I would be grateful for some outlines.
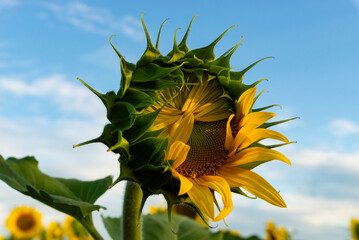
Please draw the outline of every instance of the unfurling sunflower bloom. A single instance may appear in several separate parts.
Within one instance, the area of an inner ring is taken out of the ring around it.
[[[7,228],[15,239],[31,239],[40,235],[43,230],[42,217],[41,213],[34,208],[29,207],[25,206],[21,206],[12,210],[6,221],[6,226]]]
[[[64,222],[64,233],[68,238],[70,240],[91,240],[94,238],[90,237],[90,236],[86,229],[82,226],[82,224],[72,217],[71,216],[67,216]]]
[[[256,86],[261,80],[249,85],[243,83],[243,75],[261,60],[258,61],[241,71],[231,71],[230,58],[241,42],[218,58],[214,54],[214,47],[229,29],[208,46],[199,49],[189,50],[186,43],[192,20],[181,42],[177,44],[175,32],[173,50],[166,55],[162,55],[158,49],[161,26],[155,46],[152,43],[141,15],[142,22],[147,40],[147,47],[144,54],[136,64],[128,63],[110,42],[120,59],[122,77],[120,89],[116,93],[112,91],[102,95],[81,80],[87,87],[101,99],[107,110],[107,117],[110,123],[106,125],[101,136],[76,146],[97,142],[101,142],[107,145],[110,151],[121,154],[119,158],[121,173],[117,181],[126,180],[137,182],[143,190],[143,203],[150,194],[163,194],[168,203],[168,208],[171,209],[173,204],[186,204],[194,208],[204,219],[208,217],[214,221],[222,220],[232,211],[233,205],[231,192],[247,195],[241,189],[246,190],[253,195],[279,207],[287,207],[277,191],[263,178],[252,171],[253,168],[263,163],[276,159],[291,164],[287,158],[273,148],[288,144],[288,139],[283,135],[267,128],[289,120],[266,122],[276,115],[265,110],[275,105],[255,109],[253,106],[260,94],[256,94]],[[223,207],[216,216],[214,205],[218,205],[214,192],[221,194]],[[275,145],[265,145],[260,141],[264,139],[274,139],[282,142]]]
[[[359,240],[359,220],[353,218],[352,220],[351,218],[350,225],[350,229],[352,237],[353,240]]]
[[[64,230],[60,223],[55,222],[51,222],[49,226],[46,230],[46,240],[62,240],[64,236]]]

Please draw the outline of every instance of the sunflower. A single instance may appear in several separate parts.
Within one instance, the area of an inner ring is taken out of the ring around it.
[[[51,222],[49,226],[46,230],[46,239],[49,240],[62,240],[64,235],[64,230],[60,223],[55,222]]]
[[[353,218],[352,220],[351,218],[350,225],[350,229],[352,236],[353,240],[359,240],[359,220]]]
[[[253,87],[244,92],[238,100],[235,114],[227,113],[228,117],[222,120],[208,122],[200,121],[182,121],[178,128],[179,134],[171,136],[176,140],[169,148],[168,159],[175,160],[172,166],[172,175],[181,182],[179,195],[187,194],[196,206],[214,221],[220,221],[231,212],[233,205],[230,188],[241,187],[256,196],[274,205],[281,207],[287,206],[279,194],[267,181],[257,174],[247,169],[247,165],[277,159],[290,164],[289,160],[282,154],[277,151],[255,145],[261,139],[275,139],[288,143],[288,139],[283,135],[270,129],[260,128],[266,121],[274,117],[275,113],[267,112],[251,112],[257,88]],[[223,207],[219,214],[215,217],[213,191],[217,192],[222,196]],[[194,103],[200,102],[200,96],[207,95],[200,92],[198,97],[195,93],[190,101]],[[213,108],[219,112],[218,107]],[[197,110],[193,106],[192,111]],[[198,109],[202,107],[199,103]],[[208,111],[204,108],[205,114]],[[188,112],[184,112],[185,117]]]
[[[143,190],[142,208],[148,196],[155,194],[163,194],[168,204],[169,215],[173,205],[182,203],[193,207],[203,219],[209,218],[215,221],[223,220],[232,210],[233,206],[231,192],[247,195],[243,192],[242,188],[255,196],[279,207],[286,207],[284,201],[275,189],[263,178],[252,171],[254,167],[271,160],[277,159],[289,164],[287,157],[272,148],[288,144],[288,139],[280,133],[267,128],[293,119],[270,122],[266,122],[274,117],[275,113],[263,111],[275,105],[268,106],[258,109],[253,109],[253,105],[258,97],[256,93],[256,86],[262,79],[248,85],[242,82],[246,72],[265,58],[257,61],[240,71],[231,71],[230,58],[242,41],[217,58],[214,53],[215,46],[232,26],[223,32],[220,36],[207,46],[191,50],[187,46],[186,42],[193,18],[181,42],[177,45],[176,30],[174,38],[173,49],[167,54],[162,55],[158,48],[161,25],[155,46],[153,45],[141,14],[141,19],[147,42],[147,47],[141,58],[134,64],[126,61],[116,48],[110,43],[120,59],[121,77],[121,85],[118,90],[101,94],[81,80],[84,85],[101,99],[106,108],[109,122],[99,137],[74,146],[75,147],[96,142],[100,142],[108,146],[108,150],[120,155],[119,159],[121,172],[115,184],[123,180],[136,182]],[[216,216],[214,206],[217,202],[215,192],[221,194],[223,206]],[[264,139],[281,140],[281,144],[267,145],[260,141]]]
[[[80,222],[77,221],[77,220],[70,216],[67,216],[67,217],[64,222],[64,231],[65,235],[67,235],[69,240],[90,240],[92,239],[89,235],[86,229],[82,226]]]
[[[21,206],[12,210],[9,216],[6,221],[6,226],[10,232],[12,236],[16,239],[30,239],[37,236],[41,233],[43,229],[42,220],[42,215],[35,208],[31,208],[26,206]]]
[[[5,237],[1,235],[0,236],[0,240],[5,240]]]

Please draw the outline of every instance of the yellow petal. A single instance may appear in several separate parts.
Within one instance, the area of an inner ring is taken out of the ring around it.
[[[279,160],[288,164],[291,165],[291,163],[288,158],[281,153],[280,152],[262,147],[252,147],[243,150],[233,156],[229,157],[224,164],[227,166],[238,166],[253,162],[262,161]]]
[[[201,176],[203,177],[196,178],[195,181],[201,185],[206,186],[217,192],[221,195],[223,204],[223,208],[220,212],[213,220],[214,221],[219,221],[223,219],[231,212],[233,208],[233,204],[232,199],[230,188],[228,184],[224,178],[217,176]]]
[[[247,90],[239,97],[237,105],[236,116],[236,120],[239,121],[246,115],[247,115],[253,104],[254,96],[256,91],[256,87],[254,87]]]
[[[250,133],[247,136],[249,140],[245,142],[240,146],[243,148],[244,148],[248,146],[253,143],[263,139],[268,139],[268,138],[277,140],[289,143],[289,140],[282,134],[273,130],[260,128],[261,129],[256,129],[254,130]]]
[[[175,169],[182,164],[185,160],[187,156],[190,149],[190,146],[180,141],[175,141],[171,146],[168,152],[167,157],[168,160],[175,160],[172,166],[173,169]]]
[[[178,195],[178,196],[182,195],[186,193],[193,187],[193,183],[187,178],[178,173],[176,170],[172,169],[172,174],[175,178],[179,179],[180,183],[180,189]]]
[[[193,127],[194,123],[194,118],[193,114],[188,114],[183,116],[171,127],[169,135],[169,145],[176,141],[181,141],[186,143],[189,139],[192,132]]]
[[[271,112],[253,112],[240,119],[239,124],[238,123],[239,128],[245,127],[251,130],[251,129],[255,129],[267,121],[275,116],[276,116],[276,114]]]
[[[241,187],[243,188],[252,194],[274,205],[281,207],[287,207],[284,201],[277,191],[263,178],[257,174],[248,170],[243,169],[235,167],[222,166],[218,171],[218,175],[226,179],[230,187]]]
[[[187,193],[190,198],[195,205],[204,213],[209,217],[212,219],[214,218],[214,202],[212,194],[209,189],[208,187],[204,187],[197,184],[198,183],[193,182],[193,186],[192,187]]]
[[[232,145],[233,141],[233,136],[230,123],[231,123],[232,120],[235,115],[233,114],[231,115],[230,115],[227,122],[226,131],[225,148],[226,151],[230,150],[230,146]]]

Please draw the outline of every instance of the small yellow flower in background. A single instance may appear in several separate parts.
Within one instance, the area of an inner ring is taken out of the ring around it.
[[[68,240],[92,240],[87,231],[81,224],[81,223],[77,221],[77,220],[70,216],[67,216],[64,223],[64,231],[67,236],[68,236]]]
[[[0,236],[0,240],[5,240],[5,239],[1,234]]]
[[[278,230],[276,228],[275,224],[271,221],[270,220],[267,224],[266,232],[266,236],[265,240],[281,240]]]
[[[270,221],[267,223],[266,236],[265,240],[290,240],[291,238],[287,231],[284,227],[280,226],[279,228],[276,228],[275,224],[271,221]]]
[[[154,214],[163,213],[167,212],[167,208],[158,206],[150,206],[149,211],[150,214]]]
[[[60,223],[55,222],[51,222],[49,226],[46,230],[46,240],[62,240],[64,235],[64,230]]]
[[[41,213],[34,208],[24,206],[20,206],[12,210],[9,216],[6,221],[6,226],[7,228],[15,239],[30,239],[35,237],[39,235],[43,230],[42,217]]]
[[[352,236],[353,240],[359,240],[359,220],[353,218],[352,220],[351,218],[350,225],[350,229]]]

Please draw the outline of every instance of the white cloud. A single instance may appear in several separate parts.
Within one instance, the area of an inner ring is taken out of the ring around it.
[[[329,124],[329,127],[334,134],[342,137],[359,133],[359,124],[358,124],[347,119],[346,119],[340,118],[342,119],[337,119],[333,121]]]
[[[19,5],[19,1],[17,0],[0,0],[0,10],[4,9],[2,8],[10,7],[14,7]]]
[[[141,22],[135,18],[130,15],[126,15],[120,18],[114,17],[109,10],[105,9],[97,8],[78,2],[73,2],[66,4],[62,5],[51,3],[46,4],[47,8],[56,14],[61,20],[80,28],[86,31],[108,36],[115,34],[119,31],[130,37],[135,40],[140,40],[144,39],[144,34],[142,28]]]
[[[308,167],[333,167],[337,169],[341,169],[351,173],[359,173],[359,151],[346,153],[340,152],[333,150],[309,149],[294,149],[289,152],[285,155],[291,160],[294,168],[297,165]]]
[[[74,80],[73,82],[66,81],[64,75],[53,75],[36,79],[30,82],[18,78],[0,77],[0,92],[7,93],[22,97],[27,96],[35,97],[50,100],[57,104],[61,110],[72,113],[81,114],[98,118],[98,116],[105,116],[105,109],[99,99],[84,86],[78,83]]]

